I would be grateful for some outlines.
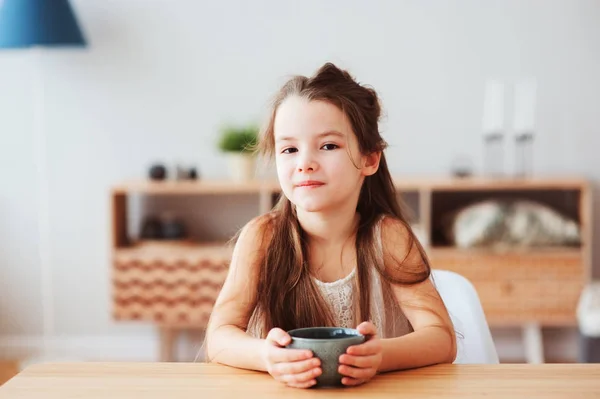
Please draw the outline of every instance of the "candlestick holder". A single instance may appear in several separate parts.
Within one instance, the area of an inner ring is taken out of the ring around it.
[[[496,132],[483,135],[484,143],[484,172],[487,177],[496,178],[504,176],[504,134],[501,132]]]
[[[515,177],[522,178],[532,177],[533,171],[533,149],[534,133],[531,131],[525,131],[515,135],[515,160],[516,164],[515,171]]]

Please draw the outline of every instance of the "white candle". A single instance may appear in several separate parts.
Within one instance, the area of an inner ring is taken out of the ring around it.
[[[502,133],[504,129],[504,85],[502,82],[495,80],[488,80],[485,85],[482,128],[483,128],[483,134],[486,135],[498,133]]]
[[[533,133],[535,126],[535,118],[536,96],[537,85],[535,79],[528,79],[515,83],[515,90],[514,113],[514,133],[518,135],[525,133]]]

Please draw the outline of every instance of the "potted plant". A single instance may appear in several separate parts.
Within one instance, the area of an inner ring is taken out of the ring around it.
[[[257,143],[259,129],[255,126],[251,125],[246,127],[227,126],[221,129],[221,134],[219,142],[219,149],[227,155],[229,164],[230,173],[233,180],[238,181],[245,181],[254,179],[256,166],[255,160],[254,149]]]

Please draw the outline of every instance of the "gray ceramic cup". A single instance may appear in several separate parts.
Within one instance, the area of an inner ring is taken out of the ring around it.
[[[312,351],[314,356],[321,360],[321,364],[322,374],[316,379],[318,387],[327,387],[340,386],[342,377],[338,372],[339,364],[339,358],[342,354],[346,353],[346,349],[351,346],[360,344],[365,341],[365,337],[355,329],[336,327],[314,327],[312,328],[304,328],[287,331],[293,341],[286,347],[296,349],[308,349]]]

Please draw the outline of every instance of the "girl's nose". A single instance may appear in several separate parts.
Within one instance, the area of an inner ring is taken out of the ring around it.
[[[306,154],[305,156],[299,157],[298,164],[297,166],[298,172],[310,173],[315,172],[317,168],[317,164],[314,159],[310,154]]]

